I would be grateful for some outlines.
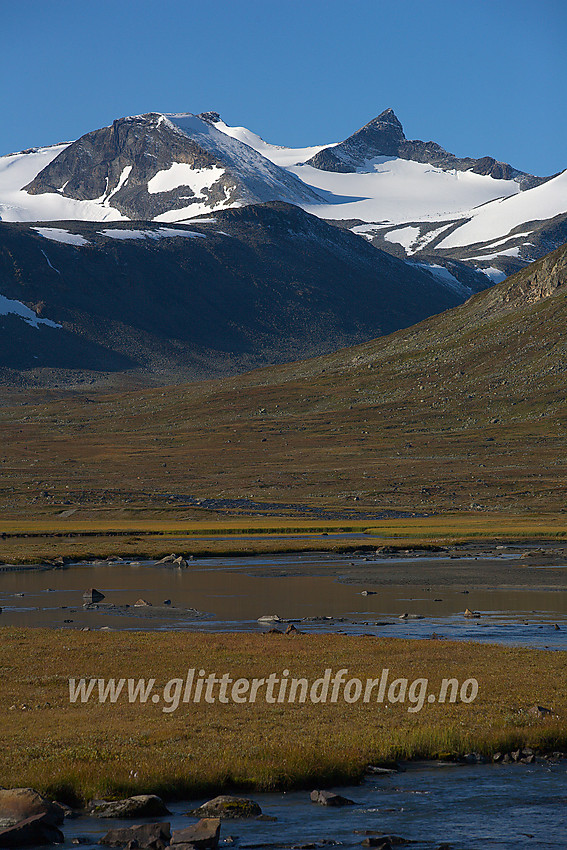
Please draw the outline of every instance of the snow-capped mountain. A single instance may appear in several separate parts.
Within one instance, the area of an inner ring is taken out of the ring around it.
[[[266,201],[285,201],[350,230],[390,253],[426,266],[441,278],[467,285],[467,267],[481,270],[494,282],[541,256],[567,240],[567,171],[549,178],[535,177],[488,156],[478,159],[453,156],[436,143],[407,139],[395,113],[389,108],[342,142],[301,148],[273,145],[244,127],[229,127],[217,113],[151,114],[122,118],[69,144],[31,150],[0,158],[0,218],[5,221],[89,220],[93,221],[136,220],[179,222],[227,208]]]

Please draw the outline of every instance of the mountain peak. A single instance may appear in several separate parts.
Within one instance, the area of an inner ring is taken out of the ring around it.
[[[397,127],[401,130],[403,130],[402,125],[392,108],[387,108],[369,123],[372,124],[376,124],[380,123],[391,124]]]
[[[362,134],[365,138],[372,138],[374,144],[385,147],[383,153],[393,153],[393,146],[406,140],[402,125],[392,108],[388,108],[381,113],[369,122],[354,135]]]

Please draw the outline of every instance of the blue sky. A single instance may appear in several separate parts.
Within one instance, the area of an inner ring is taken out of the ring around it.
[[[339,141],[389,106],[394,108],[409,138],[433,139],[457,155],[492,155],[531,173],[548,174],[567,168],[567,112],[565,108],[567,8],[566,0],[396,0],[213,0],[41,0],[0,0],[0,108],[0,153],[73,139],[118,117],[150,111],[219,111],[227,123],[247,126],[272,142],[294,146]]]

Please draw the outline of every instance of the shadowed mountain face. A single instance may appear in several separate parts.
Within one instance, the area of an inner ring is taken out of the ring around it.
[[[174,213],[186,210],[186,217],[233,204],[280,200],[298,203],[315,203],[320,199],[316,192],[288,172],[270,162],[251,148],[217,130],[208,118],[186,114],[168,116],[151,113],[117,120],[110,126],[89,133],[69,145],[24,188],[31,195],[55,193],[71,199],[95,201],[132,219],[150,220],[168,213],[167,221],[180,217]]]
[[[44,224],[0,224],[0,293],[10,305],[0,317],[4,342],[0,349],[5,382],[13,379],[12,369],[35,370],[43,382],[58,382],[60,375],[40,370],[80,369],[94,373],[126,370],[146,381],[164,383],[237,372],[260,365],[288,361],[333,350],[390,332],[462,302],[468,293],[441,284],[433,275],[384,253],[348,231],[338,229],[290,205],[276,202],[227,210],[192,226],[165,227],[154,223],[115,223],[69,222]],[[42,325],[38,328],[13,313],[27,307],[35,317],[63,326]],[[13,343],[14,326],[23,338]]]
[[[368,161],[380,156],[390,156],[422,163],[427,163],[446,170],[470,171],[497,179],[516,180],[522,189],[527,189],[539,184],[542,179],[515,169],[507,163],[500,162],[488,156],[479,159],[467,158],[459,158],[448,152],[435,142],[411,141],[406,139],[402,125],[390,107],[338,145],[324,149],[308,160],[307,164],[323,170],[348,173],[363,169]]]

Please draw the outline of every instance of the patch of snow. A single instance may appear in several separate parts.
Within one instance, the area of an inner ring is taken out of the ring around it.
[[[153,194],[171,191],[182,186],[187,186],[192,190],[197,198],[204,198],[202,192],[205,188],[209,189],[225,173],[225,169],[215,166],[211,168],[194,168],[188,163],[174,163],[169,168],[160,171],[148,181],[148,193]]]
[[[508,235],[510,231],[526,222],[545,220],[560,214],[567,212],[567,170],[547,182],[508,198],[493,201],[472,212],[472,219],[458,228],[439,244],[439,248],[461,247],[472,244],[487,242]]]
[[[477,260],[490,260],[494,259],[498,257],[509,257],[518,258],[520,249],[518,246],[514,247],[490,254],[474,256],[465,258],[465,259],[470,261]],[[524,243],[527,244],[532,244],[530,243]]]
[[[422,251],[421,250],[437,238],[444,232],[453,226],[453,224],[449,224],[429,231],[422,236],[417,242],[415,246],[415,251],[410,251],[407,253],[413,253],[418,250]]]
[[[418,240],[420,233],[420,227],[407,226],[387,233],[384,237],[385,240],[394,243],[402,245],[404,248],[408,249]]]
[[[493,248],[506,243],[513,239],[521,238],[529,236],[533,231],[531,230],[520,233],[508,235],[504,238],[497,241],[491,240],[485,244],[486,249]]]
[[[161,228],[154,230],[107,229],[98,232],[99,234],[109,238],[120,240],[143,239],[141,240],[149,239],[158,240],[163,238],[180,237],[198,238],[196,237],[206,238],[206,235],[198,232],[169,228]]]
[[[486,268],[482,268],[478,267],[478,270],[484,274],[495,283],[499,283],[507,277],[506,273],[494,267],[491,266]]]
[[[62,326],[50,320],[40,318],[29,308],[20,301],[9,299],[0,294],[0,315],[7,315],[11,314],[19,317],[29,325],[37,329],[41,324],[53,328],[61,328]]]
[[[103,202],[103,206],[109,206],[109,202],[112,197],[118,192],[127,181],[132,170],[132,165],[128,165],[124,167],[122,172],[117,185],[105,198]]]
[[[60,274],[60,271],[53,266],[46,253],[43,249],[40,249],[41,252],[46,260],[47,263],[50,268],[59,274]]]
[[[461,282],[444,266],[436,264],[415,263],[417,266],[425,270],[430,272],[442,283],[449,288],[467,297],[471,295],[472,289]]]
[[[32,229],[38,232],[42,236],[50,240],[61,243],[79,246],[90,244],[84,237],[79,234],[72,234],[67,230],[56,228],[34,227]]]

